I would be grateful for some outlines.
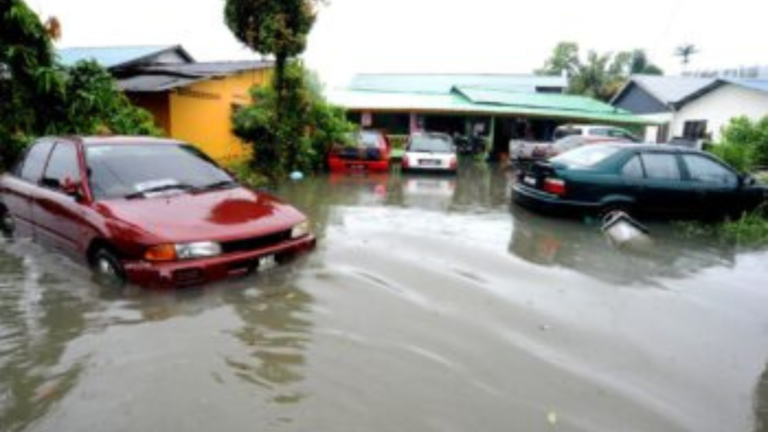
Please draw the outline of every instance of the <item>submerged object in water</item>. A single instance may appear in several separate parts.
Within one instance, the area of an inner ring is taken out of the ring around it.
[[[652,244],[648,228],[637,221],[624,212],[617,211],[608,214],[603,220],[602,231],[605,233],[611,244],[617,247],[640,247]]]
[[[304,175],[302,172],[298,171],[295,171],[290,173],[290,179],[294,181],[300,181],[304,179]]]

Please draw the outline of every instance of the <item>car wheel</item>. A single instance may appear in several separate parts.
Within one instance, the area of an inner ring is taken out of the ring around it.
[[[115,255],[112,252],[105,248],[101,248],[93,255],[92,262],[92,266],[95,276],[98,281],[117,286],[125,284],[125,273],[122,265]]]
[[[12,235],[15,230],[15,222],[12,215],[7,211],[2,211],[0,214],[0,231],[4,235],[8,237]]]

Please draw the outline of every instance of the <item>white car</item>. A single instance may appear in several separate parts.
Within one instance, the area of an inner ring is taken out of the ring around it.
[[[617,140],[635,142],[640,142],[640,139],[627,130],[619,127],[602,125],[571,124],[557,127],[553,135],[553,141],[557,141],[567,137],[577,135],[587,137],[598,137],[609,138]]]
[[[457,169],[457,150],[452,138],[448,134],[432,133],[417,133],[411,135],[402,160],[402,171],[409,171],[438,172],[444,172],[455,173]]]

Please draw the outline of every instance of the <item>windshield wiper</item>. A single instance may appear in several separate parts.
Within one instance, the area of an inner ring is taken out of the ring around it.
[[[150,188],[130,194],[125,196],[126,199],[134,199],[138,198],[145,197],[149,194],[172,190],[181,190],[186,191],[194,189],[192,186],[184,184],[167,184]]]
[[[197,187],[193,189],[193,192],[202,192],[229,188],[239,186],[239,182],[232,180],[225,180],[216,182],[203,186]]]

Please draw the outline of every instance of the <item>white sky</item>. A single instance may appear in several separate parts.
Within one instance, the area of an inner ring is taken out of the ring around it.
[[[681,72],[679,61],[672,55],[675,47],[687,42],[696,44],[702,51],[692,62],[692,69],[768,65],[768,44],[765,37],[768,2],[764,0],[489,0],[457,1],[443,0],[331,0],[322,8],[304,57],[330,86],[344,85],[355,72],[445,72],[528,73],[542,64],[558,41],[568,40],[578,42],[583,50],[614,51],[645,47],[653,60],[671,74]],[[245,59],[254,57],[237,42],[223,23],[223,0],[26,0],[43,19],[53,14],[62,21],[63,37],[58,46],[84,46],[182,44],[197,60]]]

